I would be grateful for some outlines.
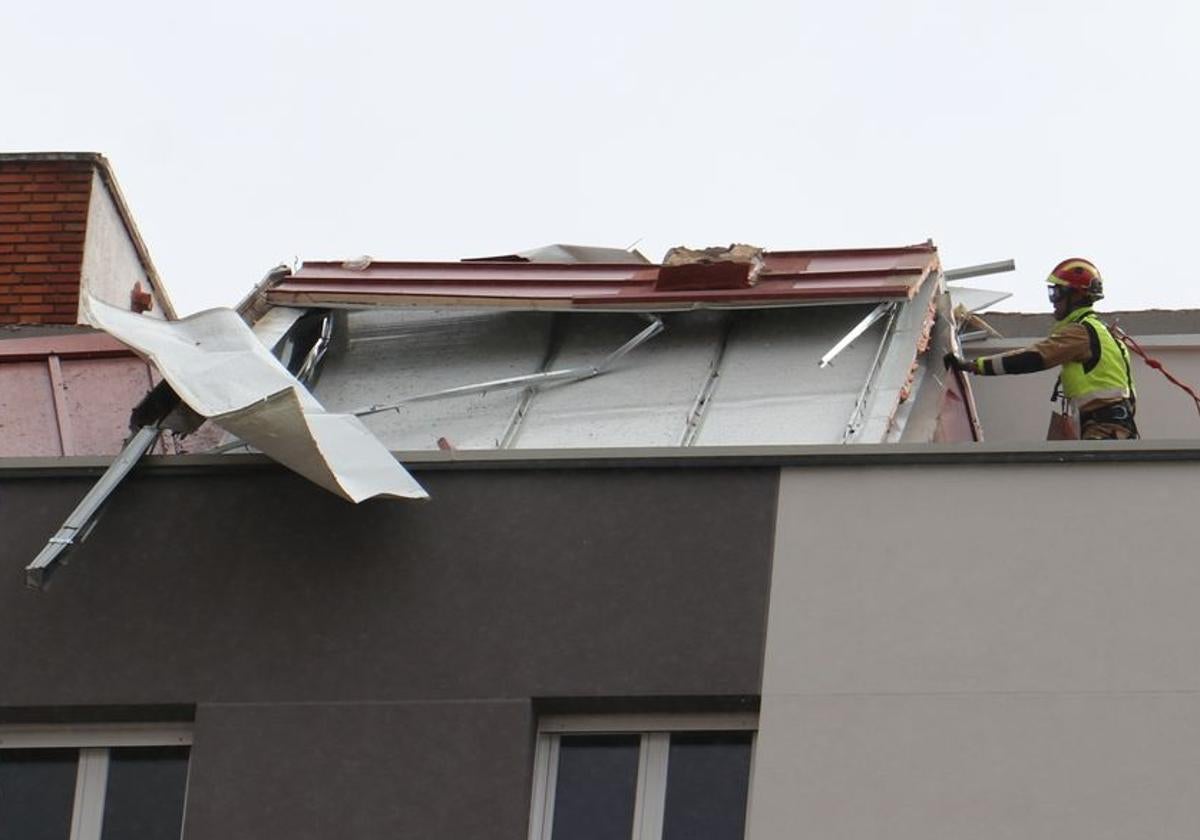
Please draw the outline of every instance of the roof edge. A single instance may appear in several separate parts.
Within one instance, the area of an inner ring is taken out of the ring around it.
[[[0,162],[16,161],[31,162],[58,161],[71,161],[97,163],[103,159],[102,154],[95,152],[0,152]]]
[[[746,446],[677,448],[625,448],[534,450],[411,451],[391,453],[407,466],[419,470],[462,469],[571,469],[649,467],[663,468],[714,467],[788,467],[960,466],[969,467],[1023,464],[1200,462],[1200,441],[1189,439],[1150,441],[1051,441],[1027,443],[865,444],[846,445]],[[146,456],[139,466],[139,472],[182,474],[225,470],[287,469],[259,454],[231,455],[184,454]],[[0,478],[91,476],[101,473],[110,463],[110,458],[89,456],[58,457],[0,458]]]

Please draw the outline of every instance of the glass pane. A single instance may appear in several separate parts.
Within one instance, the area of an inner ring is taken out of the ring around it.
[[[640,743],[640,735],[618,735],[614,736],[563,736],[560,741],[557,783],[555,793],[552,839],[557,840],[629,840],[632,833]]]
[[[74,749],[22,749],[18,750],[0,750],[0,838],[20,838],[24,840],[67,840],[70,833],[76,783],[78,752]]]
[[[110,750],[109,769],[101,839],[106,840],[178,840],[181,833],[189,747],[149,747],[145,748],[115,748]]]
[[[676,733],[672,735],[669,754],[663,840],[689,840],[700,836],[710,840],[739,840],[743,837],[749,778],[752,732],[723,732],[719,733]]]

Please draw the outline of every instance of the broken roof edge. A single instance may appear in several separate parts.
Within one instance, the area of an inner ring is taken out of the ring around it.
[[[587,264],[638,264],[653,265],[652,261],[635,248],[622,249],[604,246],[579,245],[564,243],[551,244],[502,255],[461,258],[461,262],[552,262]]]
[[[806,249],[770,250],[764,249],[764,255],[785,256],[803,256],[812,255],[835,256],[879,256],[897,252],[908,253],[924,253],[937,254],[937,247],[931,238],[924,242],[899,246],[878,246],[854,248]]]
[[[149,251],[142,237],[108,160],[103,154],[95,152],[0,152],[0,162],[86,162],[93,166],[111,197],[148,280],[157,294],[166,316],[171,320],[177,319],[178,315],[162,280],[150,256]]]
[[[705,282],[683,288],[663,288],[661,265],[636,263],[525,262],[476,260],[455,262],[405,261],[371,261],[358,266],[334,261],[306,261],[294,272],[284,272],[258,288],[267,304],[351,309],[467,307],[541,311],[653,312],[711,308],[723,309],[799,305],[828,305],[848,301],[911,300],[930,275],[941,275],[941,262],[932,243],[892,248],[850,249],[823,251],[766,252],[768,263],[756,278],[735,278],[726,282]]]

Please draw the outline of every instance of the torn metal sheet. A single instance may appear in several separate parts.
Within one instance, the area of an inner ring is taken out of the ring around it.
[[[466,258],[461,262],[542,262],[565,263],[618,263],[622,264],[635,263],[650,264],[649,260],[635,248],[623,249],[608,247],[584,246],[565,244],[552,244],[511,254],[484,257]]]
[[[178,321],[159,321],[126,312],[85,295],[82,312],[89,323],[109,333],[152,360],[167,381],[188,406],[276,460],[337,495],[355,502],[376,496],[428,498],[425,491],[356,417],[328,413],[308,390],[275,359],[236,312],[226,309],[209,310]]]
[[[287,307],[273,307],[264,314],[252,327],[253,332],[267,349],[274,350],[300,317],[306,314],[307,310],[299,308]]]
[[[1012,296],[1011,292],[955,286],[948,289],[955,309],[962,305],[967,312],[979,312]]]

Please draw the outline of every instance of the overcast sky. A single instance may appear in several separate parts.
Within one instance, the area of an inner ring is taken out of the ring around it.
[[[1200,307],[1200,282],[1193,252],[1199,191],[1200,4],[1193,2],[652,2],[354,3],[9,3],[2,16],[0,151],[99,151],[109,158],[149,249],[181,313],[235,303],[273,264],[371,254],[377,259],[446,259],[510,252],[553,242],[637,247],[657,261],[667,248],[745,242],[773,249],[900,245],[933,238],[947,267],[1014,257],[1019,271],[974,282],[1016,294],[999,309],[1046,310],[1043,278],[1059,258],[1078,255],[1095,260],[1106,278],[1107,309]]]

